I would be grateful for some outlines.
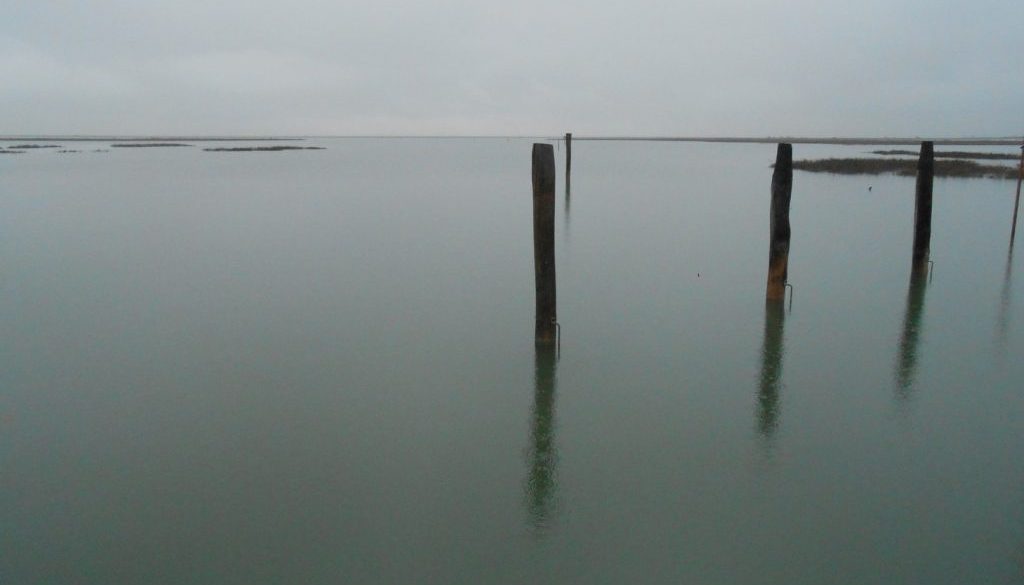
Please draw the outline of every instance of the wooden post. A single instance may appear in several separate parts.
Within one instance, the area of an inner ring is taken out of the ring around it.
[[[568,196],[570,192],[571,164],[571,155],[572,133],[565,133],[566,157],[565,180],[566,195]]]
[[[554,204],[555,178],[554,151],[552,144],[534,143],[532,153],[533,211],[536,301],[535,324],[535,340],[537,345],[547,345],[554,344],[556,340],[556,286],[554,224],[555,211]]]
[[[780,143],[777,150],[777,155],[771,187],[770,228],[770,251],[766,298],[770,300],[783,300],[785,295],[785,285],[787,281],[788,256],[791,234],[789,216],[792,185],[792,144]]]
[[[1011,232],[1011,239],[1010,244],[1012,248],[1015,237],[1019,204],[1020,198],[1022,179],[1024,179],[1024,144],[1021,147],[1021,159],[1019,168],[1018,183],[1017,181],[1015,202],[1012,227]]]
[[[922,270],[927,271],[929,256],[931,228],[932,202],[932,194],[934,163],[933,142],[927,141],[921,143],[916,185],[915,198],[914,233],[912,270]]]

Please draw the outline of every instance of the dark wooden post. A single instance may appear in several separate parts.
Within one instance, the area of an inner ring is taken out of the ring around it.
[[[571,155],[572,133],[565,133],[566,156],[565,183],[567,197],[570,191],[571,165]]]
[[[770,300],[784,300],[787,279],[788,257],[791,234],[789,216],[792,185],[792,144],[780,143],[777,150],[777,155],[771,187],[770,228],[770,251],[766,298]]]
[[[535,340],[538,345],[548,345],[556,342],[556,288],[554,222],[555,213],[554,202],[555,180],[554,150],[551,144],[533,144],[532,159],[534,246],[536,299],[535,326]]]
[[[1012,248],[1015,237],[1019,204],[1020,198],[1022,179],[1024,179],[1024,144],[1021,147],[1021,159],[1019,169],[1018,181],[1016,188],[1015,204],[1014,208],[1013,221],[1011,232],[1011,240],[1010,244]]]
[[[918,167],[915,196],[913,255],[912,269],[917,270],[927,270],[930,244],[932,206],[932,193],[934,165],[933,141],[924,141],[921,145]]]

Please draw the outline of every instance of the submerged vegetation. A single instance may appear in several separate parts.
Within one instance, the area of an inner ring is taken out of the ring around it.
[[[934,158],[968,159],[987,160],[1016,160],[1020,157],[1015,154],[956,151],[934,151]],[[890,156],[897,155],[918,156],[919,152],[907,150],[876,150],[871,152],[873,154]]]
[[[793,169],[798,170],[838,174],[864,174],[875,175],[888,173],[906,176],[915,176],[917,172],[917,159],[853,158],[828,158],[826,159],[800,160],[793,161]],[[939,160],[934,162],[934,175],[940,177],[980,178],[1017,179],[1018,172],[1017,168],[1000,165],[984,165],[967,160],[956,159],[952,160]]]
[[[209,152],[251,152],[255,151],[264,152],[273,152],[289,150],[324,150],[324,147],[309,147],[287,146],[258,146],[254,147],[228,147],[206,148],[202,150]]]

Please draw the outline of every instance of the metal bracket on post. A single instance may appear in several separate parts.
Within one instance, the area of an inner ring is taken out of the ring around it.
[[[932,281],[933,274],[934,268],[934,261],[929,260],[928,262],[929,266],[929,283],[933,282]]]
[[[556,360],[560,359],[561,330],[561,326],[554,317],[552,320],[556,330]]]
[[[794,289],[793,285],[787,282],[784,286],[789,289],[789,306],[788,310],[790,314],[792,311],[792,305],[793,299]]]

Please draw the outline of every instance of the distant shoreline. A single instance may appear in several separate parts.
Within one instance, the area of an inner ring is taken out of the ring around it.
[[[0,135],[0,142],[24,141],[83,142],[136,142],[140,143],[161,142],[232,141],[303,141],[305,137],[242,137],[220,136],[81,136],[75,135],[71,136],[53,135]]]
[[[617,136],[601,136],[573,135],[574,141],[621,141],[771,144],[780,143],[803,144],[884,146],[897,146],[918,145],[923,141],[930,140],[937,145],[958,146],[1021,146],[1024,140],[1013,137],[938,138],[920,137],[801,137],[790,136],[768,137]],[[328,139],[512,139],[562,140],[564,136],[524,135],[509,136],[493,135],[366,135],[250,136],[173,136],[51,135],[0,135],[0,142],[25,141],[140,142],[176,142],[293,141]]]
[[[777,143],[838,145],[875,145],[879,146],[892,145],[917,145],[928,139],[938,145],[965,146],[1020,146],[1024,140],[1015,138],[866,138],[833,137],[829,138],[797,137],[587,137],[574,135],[572,140],[593,141],[644,141],[667,142],[736,143],[770,144]]]

